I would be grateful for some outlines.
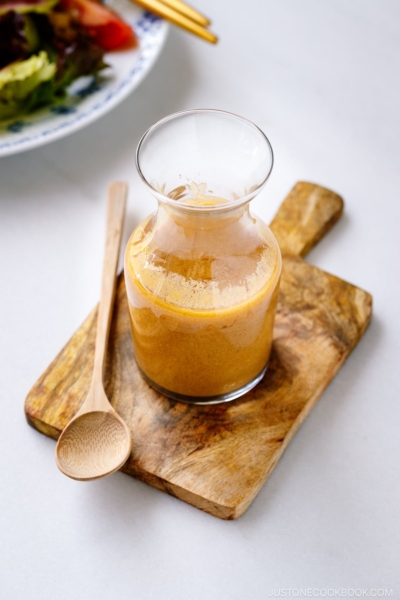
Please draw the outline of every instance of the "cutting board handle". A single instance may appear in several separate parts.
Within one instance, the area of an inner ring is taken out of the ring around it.
[[[282,253],[301,256],[305,256],[336,223],[342,214],[344,204],[342,198],[332,191],[315,184],[307,182],[298,182],[293,188],[281,205],[270,226],[280,246]]]

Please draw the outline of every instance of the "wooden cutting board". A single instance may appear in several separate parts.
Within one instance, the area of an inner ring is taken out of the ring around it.
[[[319,186],[305,182],[297,184],[283,203],[271,225],[284,255],[282,279],[274,333],[274,345],[269,367],[263,380],[247,395],[231,403],[208,406],[196,406],[171,401],[148,386],[139,374],[134,358],[123,275],[119,277],[117,294],[109,345],[105,381],[106,391],[114,407],[132,430],[133,451],[122,471],[222,519],[236,519],[246,510],[264,483],[297,430],[363,334],[371,318],[372,300],[370,294],[305,262],[302,258],[337,221],[343,211],[343,201],[338,195]],[[96,308],[82,325],[36,383],[26,398],[25,409],[28,422],[42,433],[56,439],[77,410],[87,393],[92,372],[96,322]]]

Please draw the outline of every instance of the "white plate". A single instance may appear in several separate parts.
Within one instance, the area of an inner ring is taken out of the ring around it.
[[[111,66],[99,74],[97,78],[91,77],[80,78],[70,87],[68,97],[61,102],[28,115],[24,115],[8,121],[0,122],[0,157],[25,151],[48,143],[73,133],[99,118],[120,103],[145,77],[155,62],[162,50],[168,30],[168,24],[151,13],[144,11],[127,0],[110,0],[106,3],[113,8],[133,27],[139,42],[138,48],[105,54],[105,62]]]

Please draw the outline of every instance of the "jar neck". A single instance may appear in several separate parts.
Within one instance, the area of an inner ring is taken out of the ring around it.
[[[248,218],[252,219],[249,209],[250,200],[242,204],[229,207],[229,205],[211,205],[209,210],[203,204],[197,211],[195,207],[189,210],[185,207],[180,206],[177,202],[176,207],[158,200],[158,211],[157,216],[159,220],[172,219],[178,226],[193,230],[212,230],[228,226],[237,221]]]

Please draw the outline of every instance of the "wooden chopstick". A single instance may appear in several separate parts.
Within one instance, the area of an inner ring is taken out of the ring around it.
[[[216,36],[198,23],[179,12],[168,6],[160,0],[131,0],[136,4],[162,17],[176,25],[211,43],[215,44],[219,40]]]
[[[210,25],[210,20],[206,17],[190,6],[181,0],[161,0],[164,4],[175,10],[179,12],[183,15],[203,26],[206,27]]]

